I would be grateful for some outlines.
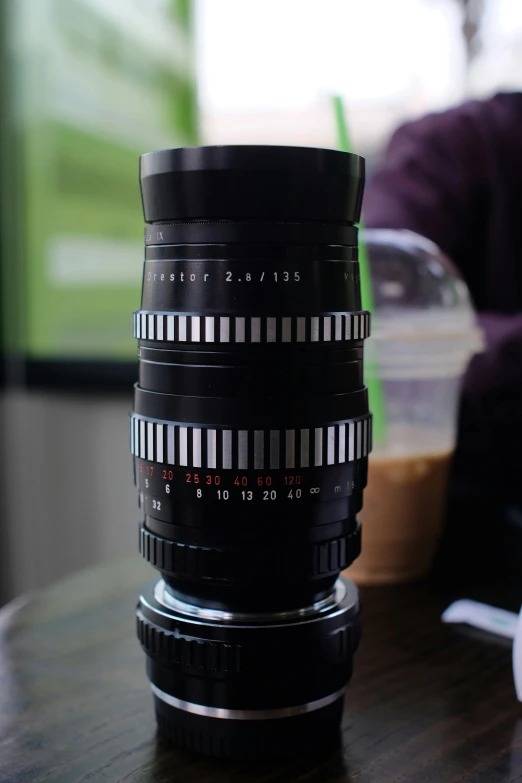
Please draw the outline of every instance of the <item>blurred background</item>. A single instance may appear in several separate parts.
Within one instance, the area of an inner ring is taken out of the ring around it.
[[[128,419],[136,370],[136,345],[131,336],[131,312],[139,306],[143,236],[136,161],[140,153],[156,148],[204,143],[262,143],[337,146],[331,94],[344,97],[354,149],[368,159],[369,172],[392,131],[405,120],[501,90],[522,89],[522,4],[515,0],[289,0],[4,0],[0,3],[0,266],[1,282],[0,603],[24,591],[37,588],[73,570],[123,553],[136,552],[138,514],[128,446]]]

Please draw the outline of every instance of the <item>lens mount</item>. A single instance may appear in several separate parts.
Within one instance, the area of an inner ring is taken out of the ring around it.
[[[360,640],[360,611],[357,590],[351,582],[339,579],[333,591],[321,602],[286,613],[263,614],[214,612],[190,606],[169,593],[169,588],[162,582],[145,590],[138,605],[138,635],[148,659],[148,668],[159,723],[163,731],[187,748],[196,748],[215,755],[253,758],[287,752],[308,737],[310,741],[335,737],[346,684],[351,675],[353,654]]]

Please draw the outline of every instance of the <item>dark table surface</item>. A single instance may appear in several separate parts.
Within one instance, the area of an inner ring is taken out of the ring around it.
[[[273,783],[351,781],[359,783],[493,783],[522,780],[522,706],[515,699],[511,669],[511,644],[467,629],[442,626],[439,616],[451,598],[426,585],[363,589],[365,634],[356,658],[355,675],[347,693],[341,748],[321,756],[308,756],[278,764],[236,765],[180,753],[156,736],[151,697],[144,669],[144,657],[134,635],[134,608],[140,584],[150,578],[150,569],[135,558],[77,575],[38,594],[20,599],[0,611],[0,783],[84,783],[91,781],[138,783],[269,781]],[[522,588],[482,586],[465,594],[514,609],[519,605]]]

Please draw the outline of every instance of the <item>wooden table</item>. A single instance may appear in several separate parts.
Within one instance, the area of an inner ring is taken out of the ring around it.
[[[522,707],[515,699],[511,671],[510,644],[468,630],[443,626],[438,619],[450,596],[440,596],[428,585],[365,589],[363,595],[365,618],[363,641],[356,657],[356,672],[347,694],[342,749],[321,757],[306,757],[280,764],[235,765],[179,753],[156,736],[151,697],[144,669],[144,657],[134,635],[134,608],[140,584],[150,578],[150,570],[136,558],[84,573],[8,606],[0,614],[0,782],[5,783],[117,783],[201,783],[269,781],[273,783],[351,781],[359,783],[494,783],[522,780]],[[466,594],[514,608],[520,603],[519,589],[482,588]]]

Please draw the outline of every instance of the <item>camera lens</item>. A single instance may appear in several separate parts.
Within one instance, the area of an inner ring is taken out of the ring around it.
[[[359,635],[359,607],[356,588],[338,577],[360,552],[360,529],[356,516],[361,507],[371,441],[371,420],[362,376],[363,341],[369,332],[369,314],[361,310],[356,234],[364,182],[364,161],[357,156],[330,150],[283,147],[209,147],[158,151],[141,157],[140,176],[146,227],[142,304],[134,316],[134,332],[139,341],[140,371],[131,423],[131,447],[142,515],[139,546],[143,555],[161,574],[161,581],[142,595],[138,609],[138,633],[147,656],[159,727],[178,744],[218,755],[276,755],[309,736],[314,743],[335,733]]]

